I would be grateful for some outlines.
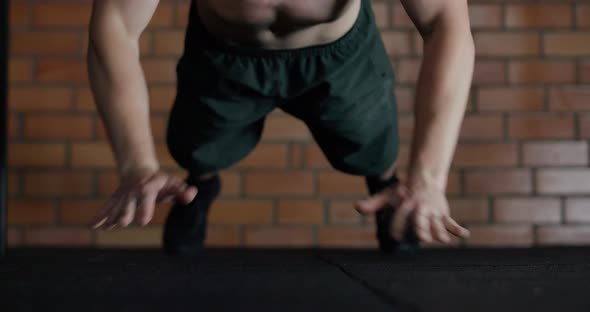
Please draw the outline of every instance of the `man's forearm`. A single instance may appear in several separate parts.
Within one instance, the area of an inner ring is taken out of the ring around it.
[[[410,183],[433,183],[442,189],[446,188],[447,178],[465,111],[472,79],[473,71],[475,50],[472,37],[468,27],[464,29],[439,27],[425,38],[423,60],[416,90],[415,111],[415,122],[408,177]]]
[[[138,55],[131,46],[132,42],[121,45],[112,42],[111,51],[102,51],[91,43],[89,48],[88,59],[88,65],[91,85],[99,115],[104,123],[116,160],[120,174],[125,175],[146,169],[153,170],[158,169],[158,162],[156,157],[149,119],[148,92]],[[117,51],[117,55],[107,55],[115,50]]]

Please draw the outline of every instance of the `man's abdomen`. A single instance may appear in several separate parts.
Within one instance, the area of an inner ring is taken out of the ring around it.
[[[209,31],[221,39],[235,44],[255,46],[271,49],[278,49],[299,48],[312,45],[323,44],[333,41],[344,35],[352,26],[357,16],[360,5],[360,0],[196,0],[200,14],[200,18]]]

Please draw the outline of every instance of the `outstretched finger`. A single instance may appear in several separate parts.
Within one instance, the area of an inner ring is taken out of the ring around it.
[[[425,214],[424,209],[415,209],[413,217],[414,221],[415,230],[418,237],[421,241],[428,243],[432,241],[431,224],[430,225],[431,220],[429,214]]]
[[[373,214],[387,207],[391,207],[395,208],[399,206],[406,194],[405,189],[399,185],[387,188],[378,193],[373,195],[366,199],[355,202],[355,209],[360,213],[365,215],[368,214]]]
[[[133,221],[136,211],[137,200],[135,194],[133,194],[128,197],[128,200],[126,204],[121,211],[121,213],[118,218],[118,220],[115,220],[117,225],[123,227],[127,227]]]
[[[433,238],[434,239],[440,242],[445,244],[450,242],[450,238],[442,220],[442,216],[433,216],[432,215],[430,224],[431,226],[431,231]]]
[[[470,233],[471,232],[467,229],[461,226],[453,219],[449,216],[444,216],[443,219],[444,224],[448,232],[449,232],[458,237],[465,238],[469,237]]]
[[[108,218],[105,223],[101,226],[101,229],[107,230],[111,230],[112,229],[116,226],[121,215],[123,213],[128,201],[128,195],[125,195],[120,198],[114,206]]]
[[[139,201],[138,210],[135,217],[135,222],[141,226],[145,226],[152,220],[154,213],[155,207],[158,197],[162,191],[166,187],[167,181],[167,177],[159,175],[155,177],[144,184],[141,190],[140,195]]]
[[[90,223],[90,225],[93,229],[97,229],[101,228],[108,219],[112,211],[116,206],[118,201],[112,197],[111,197],[100,210]]]
[[[111,206],[111,204],[107,204],[102,208],[101,208],[97,215],[94,217],[90,223],[90,227],[93,229],[97,229],[101,227],[106,221],[110,212]]]
[[[138,210],[135,218],[135,222],[141,226],[147,225],[153,218],[155,209],[156,201],[158,194],[156,190],[148,192],[142,193],[140,200],[140,205],[138,205]]]
[[[176,199],[177,199],[183,204],[190,204],[195,198],[198,193],[198,191],[197,187],[190,185],[186,185],[182,191],[177,195]]]
[[[181,184],[183,185],[170,186],[161,190],[156,200],[157,203],[167,203],[175,201],[179,201],[182,204],[188,204],[192,202],[196,196],[198,191],[195,186],[190,186],[186,184]]]
[[[174,176],[169,176],[165,184],[160,191],[156,200],[157,203],[161,203],[168,202],[175,200],[179,201],[183,204],[188,204],[193,201],[198,191],[195,186],[190,186],[185,182]]]
[[[385,192],[380,192],[366,199],[355,202],[355,210],[364,215],[373,214],[380,210],[384,208],[390,203],[390,199],[391,195],[390,195]]]

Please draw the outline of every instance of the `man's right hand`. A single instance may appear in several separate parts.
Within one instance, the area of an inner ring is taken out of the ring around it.
[[[130,174],[123,175],[119,186],[115,192],[97,214],[91,224],[94,229],[111,229],[118,226],[122,227],[126,227],[133,223],[141,226],[145,226],[152,220],[155,208],[157,204],[178,201],[184,204],[189,204],[195,197],[198,191],[195,186],[190,186],[176,177],[157,170],[144,170]]]

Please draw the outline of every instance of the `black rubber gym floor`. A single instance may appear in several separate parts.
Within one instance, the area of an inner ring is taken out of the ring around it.
[[[398,257],[367,250],[209,250],[199,258],[178,258],[164,255],[155,250],[10,249],[6,257],[0,260],[0,311],[273,311],[520,311],[590,311],[590,248],[540,248],[535,249],[469,250],[423,250],[413,256]]]

